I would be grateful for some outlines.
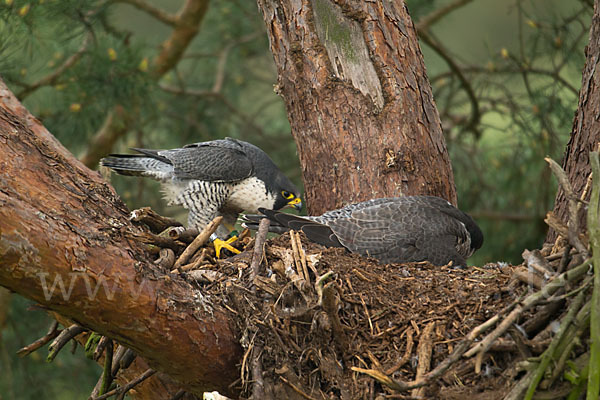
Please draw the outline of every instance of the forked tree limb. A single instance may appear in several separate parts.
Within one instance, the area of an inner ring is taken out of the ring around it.
[[[0,80],[0,285],[31,299],[87,328],[109,337],[130,348],[147,361],[150,367],[166,374],[188,391],[195,393],[217,390],[224,394],[231,393],[229,386],[238,376],[236,364],[241,357],[241,350],[230,327],[228,312],[213,304],[210,299],[177,276],[166,277],[153,263],[141,244],[129,239],[138,230],[128,219],[129,213],[114,191],[100,176],[76,160],[40,123],[24,109],[4,84]]]

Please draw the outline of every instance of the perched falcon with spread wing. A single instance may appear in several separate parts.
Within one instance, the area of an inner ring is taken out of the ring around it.
[[[384,263],[419,261],[428,261],[436,265],[445,265],[451,262],[455,266],[466,266],[466,259],[483,245],[483,233],[472,218],[442,198],[430,196],[405,196],[407,197],[380,198],[349,205],[340,209],[330,211],[318,216],[301,217],[271,210],[259,209],[263,215],[246,215],[244,225],[250,228],[256,228],[258,222],[265,216],[272,221],[271,231],[280,233],[288,229],[301,230],[310,240],[326,246],[344,247],[351,252],[376,258]]]
[[[259,208],[272,209],[280,209],[286,206],[292,206],[299,210],[302,204],[298,189],[279,169],[264,151],[250,143],[230,138],[190,144],[180,148],[166,150],[132,149],[142,154],[133,155],[121,154],[113,154],[101,160],[100,164],[124,175],[149,177],[161,182],[164,195],[169,204],[181,205],[189,210],[188,225],[201,230],[218,215],[224,216],[223,223],[216,232],[215,248],[219,254],[221,246],[239,252],[229,245],[234,239],[223,241],[229,234],[240,212],[258,213]]]

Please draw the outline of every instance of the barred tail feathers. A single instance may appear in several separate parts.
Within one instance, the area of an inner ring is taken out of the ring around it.
[[[117,173],[122,175],[150,177],[159,180],[170,178],[173,171],[173,166],[158,159],[139,155],[123,155],[115,154],[100,160],[100,165],[110,168]]]

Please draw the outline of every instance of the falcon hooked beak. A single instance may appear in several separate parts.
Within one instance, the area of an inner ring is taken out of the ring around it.
[[[300,197],[296,197],[296,196],[292,194],[292,196],[293,196],[291,200],[289,200],[284,208],[289,207],[293,207],[295,210],[300,211],[302,210],[302,202]]]

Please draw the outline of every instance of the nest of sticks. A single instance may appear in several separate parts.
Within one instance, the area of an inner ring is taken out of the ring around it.
[[[243,398],[266,399],[459,399],[467,395],[474,399],[564,398],[568,395],[576,396],[597,378],[590,370],[599,351],[590,332],[591,316],[600,312],[592,301],[592,292],[600,290],[600,274],[590,274],[593,259],[590,254],[598,226],[597,189],[592,192],[595,213],[590,212],[589,224],[592,240],[577,225],[577,216],[588,204],[574,195],[559,165],[550,163],[569,199],[571,213],[566,225],[550,214],[546,220],[560,235],[556,242],[539,250],[523,251],[524,264],[515,266],[499,263],[465,269],[434,266],[426,262],[383,265],[339,249],[328,249],[308,241],[301,233],[291,232],[265,242],[267,224],[263,222],[255,239],[244,233],[238,243],[241,255],[218,261],[207,239],[219,224],[218,218],[201,232],[185,229],[174,221],[160,216],[148,209],[135,210],[131,218],[149,228],[136,239],[146,242],[156,255],[156,264],[164,274],[176,274],[195,283],[199,290],[220,301],[234,316],[240,343],[245,350],[237,384]]]

